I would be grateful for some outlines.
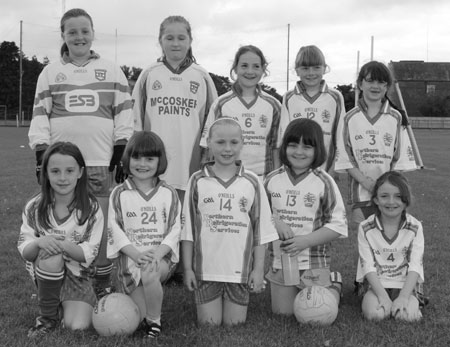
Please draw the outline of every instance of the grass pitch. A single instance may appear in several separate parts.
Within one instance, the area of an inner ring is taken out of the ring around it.
[[[450,186],[449,174],[450,164],[448,150],[450,142],[450,130],[414,130],[425,166],[436,170],[422,170],[406,174],[413,188],[414,200],[409,212],[423,221],[425,241],[425,294],[430,297],[430,304],[425,308],[423,321],[409,324],[388,320],[381,322],[367,322],[362,319],[358,300],[353,294],[353,282],[356,270],[357,248],[356,233],[350,233],[349,238],[335,242],[333,246],[333,267],[342,273],[344,282],[342,299],[338,318],[331,327],[320,327],[300,326],[294,319],[273,315],[270,309],[270,294],[268,289],[264,294],[252,295],[246,323],[232,328],[220,327],[197,327],[192,295],[183,288],[172,285],[166,288],[163,309],[163,332],[161,337],[153,341],[143,340],[141,336],[100,338],[93,329],[83,332],[70,332],[60,328],[35,345],[42,346],[141,346],[145,345],[168,346],[319,346],[353,347],[388,346],[400,347],[423,346],[450,346],[450,299],[448,288],[450,273],[448,264],[450,244],[450,210],[449,206]],[[35,289],[28,277],[16,247],[17,239],[21,223],[21,211],[27,199],[39,190],[34,172],[35,158],[27,143],[27,128],[0,127],[0,193],[0,276],[1,280],[0,293],[0,346],[29,346],[35,344],[27,339],[26,334],[38,312],[37,301],[33,296]],[[338,183],[345,197],[346,180],[343,175]]]

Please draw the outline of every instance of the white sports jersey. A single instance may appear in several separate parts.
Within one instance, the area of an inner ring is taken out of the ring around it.
[[[188,64],[185,68],[175,72],[167,63],[161,61],[152,65],[141,73],[133,90],[135,130],[151,130],[160,136],[164,144],[168,161],[168,166],[165,174],[161,176],[167,183],[177,189],[185,190],[190,173],[199,169],[200,155],[199,140],[207,113],[212,103],[218,96],[213,82],[207,71],[195,63]]]
[[[275,169],[274,164],[273,152],[277,147],[277,139],[279,128],[281,105],[275,98],[265,92],[258,85],[256,98],[251,103],[247,103],[242,97],[242,90],[236,82],[230,91],[221,96],[215,101],[210,110],[202,135],[200,145],[206,148],[209,129],[212,123],[217,119],[223,117],[230,117],[237,121],[240,125],[243,131],[244,145],[240,154],[240,158],[245,168],[261,175],[267,174]]]
[[[391,107],[386,99],[379,114],[372,118],[367,115],[367,106],[362,98],[358,105],[346,114],[340,123],[338,133],[342,135],[337,137],[337,151],[335,167],[336,172],[344,172],[351,168],[357,168],[365,175],[375,180],[384,173],[391,170],[413,170],[417,167],[409,139],[401,125],[401,116],[399,112]],[[370,205],[371,193],[364,188],[354,179],[350,176],[349,202],[357,207]]]
[[[132,106],[128,83],[120,67],[109,61],[101,58],[93,53],[88,61],[82,67],[69,62],[67,54],[57,62],[52,63],[46,66],[38,78],[33,115],[28,135],[30,148],[40,150],[39,145],[50,145],[58,141],[66,141],[74,143],[79,147],[87,166],[109,166],[115,144],[125,144],[133,132]]]
[[[327,153],[327,160],[321,167],[327,171],[333,166],[336,148],[336,133],[339,121],[345,114],[345,108],[343,96],[338,90],[328,88],[327,84],[322,79],[320,93],[313,97],[309,97],[303,84],[300,80],[293,90],[288,91],[283,98],[280,129],[279,146],[280,148],[283,135],[289,123],[293,120],[299,118],[305,118],[312,119],[320,125],[324,134],[324,142]]]
[[[269,174],[265,179],[264,184],[273,212],[292,229],[295,235],[307,235],[322,227],[330,228],[342,237],[347,237],[348,232],[345,208],[339,189],[331,176],[320,168],[310,171],[305,175],[295,178],[287,167],[283,166]],[[330,267],[330,244],[323,244],[303,250],[297,257],[299,270]],[[280,255],[274,255],[272,267],[276,269],[282,269]]]
[[[18,243],[18,249],[22,257],[25,248],[30,244],[40,237],[51,235],[61,235],[65,236],[65,240],[68,240],[81,247],[85,258],[85,263],[80,263],[72,259],[65,261],[65,266],[76,276],[81,276],[85,277],[87,272],[80,273],[80,270],[86,270],[91,264],[97,256],[104,226],[104,219],[102,211],[97,202],[91,201],[91,212],[96,205],[97,211],[91,213],[86,221],[83,225],[78,225],[77,210],[73,210],[69,217],[59,224],[54,217],[53,212],[49,210],[49,220],[52,228],[50,230],[42,229],[38,224],[38,213],[37,208],[41,195],[39,194],[27,203],[22,214],[22,223]],[[27,268],[33,268],[28,265]]]
[[[132,245],[140,252],[151,249],[157,249],[160,244],[167,245],[171,250],[167,257],[176,264],[179,260],[179,242],[181,227],[181,207],[176,190],[161,180],[150,193],[146,194],[138,190],[134,182],[129,178],[123,183],[115,187],[110,196],[108,218],[108,235],[107,258],[119,258],[117,263],[119,280],[124,281],[125,288],[128,281],[133,280],[137,286],[141,278],[141,271],[132,259],[119,251],[127,245]]]
[[[376,273],[380,281],[384,288],[402,288],[404,284],[409,271],[417,272],[419,276],[418,282],[423,284],[424,280],[423,262],[424,246],[424,240],[422,223],[407,213],[406,217],[394,238],[390,240],[385,236],[381,222],[374,214],[360,224],[358,232],[358,240],[359,256],[356,279],[358,282],[362,282],[367,274],[372,272]]]
[[[250,171],[245,170],[238,162],[236,175],[228,181],[224,182],[214,174],[211,168],[212,163],[207,163],[201,170],[192,175],[189,181],[184,203],[183,214],[184,223],[180,239],[194,242],[193,253],[193,269],[198,280],[238,283],[247,283],[252,267],[254,247],[276,240],[278,236],[272,221],[270,209],[264,189],[257,175]]]

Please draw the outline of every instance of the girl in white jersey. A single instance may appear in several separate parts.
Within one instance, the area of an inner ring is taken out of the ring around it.
[[[113,182],[110,174],[116,169],[116,182],[123,181],[120,159],[128,139],[133,132],[132,106],[128,83],[120,67],[111,61],[102,58],[90,48],[94,39],[93,21],[89,14],[82,9],[75,8],[68,11],[62,16],[60,24],[61,36],[64,42],[61,48],[61,59],[45,67],[38,79],[33,116],[28,134],[30,145],[36,152],[38,181],[43,153],[48,146],[57,141],[70,141],[79,147],[85,160],[89,187],[96,196],[106,216],[108,199]],[[106,258],[106,233],[105,231],[95,270],[95,286],[100,294],[110,287],[109,276],[112,267]]]
[[[270,281],[271,289],[272,312],[289,315],[293,314],[293,304],[298,292],[312,286],[321,286],[327,288],[334,295],[336,305],[333,311],[337,312],[340,299],[342,276],[337,272],[330,272],[330,242],[340,237],[347,237],[347,224],[344,204],[338,188],[332,177],[321,168],[327,156],[321,126],[313,120],[302,118],[291,121],[286,130],[280,150],[280,159],[283,166],[268,175],[264,183],[275,218],[275,223],[281,242],[271,244],[272,254],[271,253],[272,265],[266,277]],[[294,265],[297,270],[296,277],[300,279],[297,283],[287,281],[283,274],[281,256],[282,252],[294,258]],[[316,316],[317,320],[324,318],[330,313],[322,310]]]
[[[278,100],[262,90],[259,84],[263,76],[267,75],[267,61],[260,48],[250,45],[240,47],[235,56],[230,72],[231,77],[236,80],[230,91],[219,97],[211,107],[202,136],[201,145],[207,147],[206,140],[209,126],[217,119],[223,117],[230,117],[237,121],[243,130],[243,147],[239,157],[247,169],[251,170],[261,177],[279,167],[277,144],[279,129],[281,106]]]
[[[264,287],[263,275],[265,252],[265,244],[279,238],[272,223],[270,210],[264,189],[257,175],[245,169],[238,160],[243,144],[241,125],[228,117],[219,119],[209,127],[208,146],[216,161],[204,164],[203,169],[192,175],[189,181],[183,209],[184,224],[181,237],[182,243],[185,284],[190,291],[195,291],[195,301],[197,308],[197,318],[199,323],[221,324],[230,325],[245,322],[249,300],[249,291],[260,292]]]
[[[359,257],[356,280],[360,285],[359,295],[363,295],[362,306],[362,311],[365,318],[371,320],[380,320],[391,316],[406,321],[418,321],[422,316],[420,308],[424,304],[422,286],[424,279],[423,263],[424,245],[422,223],[406,212],[406,208],[411,204],[411,193],[407,179],[401,174],[392,170],[379,177],[373,188],[372,199],[376,212],[360,224],[358,232],[358,239]]]
[[[167,183],[176,188],[182,202],[189,175],[199,169],[201,156],[199,144],[201,132],[203,128],[207,113],[212,103],[218,96],[213,82],[207,71],[197,64],[192,52],[192,35],[190,23],[183,17],[179,16],[169,16],[160,24],[159,39],[163,55],[160,59],[142,72],[139,77],[133,90],[135,130],[151,130],[160,136],[166,148],[168,163],[167,171],[162,177]]]
[[[312,119],[320,125],[324,134],[324,140],[327,156],[322,168],[329,172],[332,170],[336,149],[336,133],[339,121],[345,114],[344,100],[342,94],[337,90],[329,88],[322,76],[329,70],[322,52],[317,46],[311,45],[301,47],[297,55],[295,62],[295,70],[300,79],[296,84],[294,89],[290,90],[283,96],[281,120],[281,133],[283,133],[288,125],[293,119],[302,118]]]
[[[29,338],[38,338],[55,329],[61,319],[59,308],[62,304],[64,327],[74,330],[88,329],[92,321],[92,313],[96,300],[91,281],[87,275],[87,269],[97,255],[103,229],[104,218],[98,203],[94,196],[88,191],[86,166],[82,154],[76,145],[68,142],[56,142],[47,149],[43,156],[41,176],[41,192],[27,203],[24,209],[18,245],[19,252],[27,262],[27,268],[37,286],[40,313],[35,325],[28,332]]]
[[[391,104],[386,94],[393,81],[389,70],[382,62],[372,61],[362,66],[357,79],[357,84],[362,96],[358,102],[357,106],[348,112],[339,123],[337,142],[338,153],[336,159],[335,168],[336,172],[349,172],[349,201],[352,206],[352,229],[356,230],[360,222],[366,219],[375,212],[375,207],[370,200],[376,179],[385,172],[393,170],[416,170],[416,164],[410,141],[404,128],[402,116]]]
[[[163,291],[162,282],[167,280],[179,259],[179,247],[181,206],[176,191],[159,178],[165,171],[167,167],[167,160],[163,143],[159,136],[152,132],[140,131],[133,135],[127,145],[122,159],[125,173],[129,175],[125,182],[115,188],[111,194],[109,207],[108,228],[108,244],[107,253],[109,258],[116,259],[115,263],[117,267],[117,290],[131,296],[141,310],[142,326],[147,337],[155,338],[161,333],[161,313],[163,298]]]

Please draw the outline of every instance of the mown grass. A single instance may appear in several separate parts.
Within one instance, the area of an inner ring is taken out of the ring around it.
[[[407,324],[391,320],[376,323],[364,321],[361,317],[359,304],[353,293],[353,284],[357,253],[356,234],[351,232],[348,239],[336,241],[333,246],[334,269],[341,271],[344,280],[343,293],[339,315],[332,327],[313,327],[299,325],[294,319],[273,315],[270,310],[270,294],[268,290],[264,294],[252,295],[246,324],[233,327],[197,327],[192,295],[183,288],[172,285],[166,288],[163,316],[164,330],[162,336],[154,341],[143,340],[141,336],[104,338],[97,335],[94,330],[83,332],[71,332],[59,329],[35,345],[42,346],[139,346],[143,345],[170,346],[347,346],[352,347],[390,346],[400,347],[421,346],[450,346],[450,300],[448,286],[450,275],[448,264],[450,244],[450,213],[449,204],[450,186],[449,179],[450,163],[448,151],[450,140],[450,130],[414,130],[426,168],[431,167],[436,170],[423,170],[406,174],[413,187],[415,199],[410,212],[423,222],[426,243],[425,256],[426,295],[430,297],[430,303],[424,311],[424,318],[420,323]],[[34,173],[34,156],[27,144],[27,128],[0,127],[0,193],[0,274],[1,278],[0,293],[0,346],[29,346],[36,344],[27,339],[26,334],[38,311],[36,299],[32,298],[35,288],[29,279],[16,248],[16,243],[21,221],[21,211],[27,199],[38,190]],[[338,182],[345,195],[346,179],[342,176]]]

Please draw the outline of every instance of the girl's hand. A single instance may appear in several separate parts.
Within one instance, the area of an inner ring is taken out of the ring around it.
[[[299,235],[291,238],[287,240],[282,241],[280,245],[280,249],[284,252],[289,254],[289,256],[295,256],[299,254],[302,251],[307,248],[309,248],[309,245],[304,241],[304,237]]]
[[[140,253],[136,260],[136,263],[138,267],[141,267],[146,265],[150,263],[155,259],[153,250],[147,250],[145,251]]]
[[[184,283],[189,291],[192,291],[197,289],[197,283],[194,271],[191,269],[189,270],[185,270],[184,273]]]
[[[409,299],[408,297],[400,296],[400,295],[393,301],[391,309],[391,314],[395,319],[398,313],[400,317],[406,314],[408,305]]]
[[[370,177],[366,177],[362,182],[360,182],[363,187],[370,192],[372,192],[375,185],[375,181],[371,178]]]
[[[248,282],[248,286],[251,292],[256,293],[260,293],[264,291],[265,287],[265,285],[263,277],[263,273],[259,271],[255,271],[253,270],[250,274]]]
[[[388,295],[382,297],[378,297],[379,304],[377,308],[379,309],[382,308],[384,309],[385,317],[385,318],[390,316],[391,314],[392,302]]]
[[[46,235],[48,236],[39,237],[37,240],[37,244],[40,249],[43,252],[40,252],[42,258],[44,259],[49,257],[55,255],[62,253],[64,250],[63,245],[60,243],[65,239],[65,235]]]
[[[294,233],[290,227],[283,221],[279,218],[278,213],[275,212],[273,215],[273,218],[276,230],[277,230],[279,237],[280,240],[286,240],[294,237]]]

